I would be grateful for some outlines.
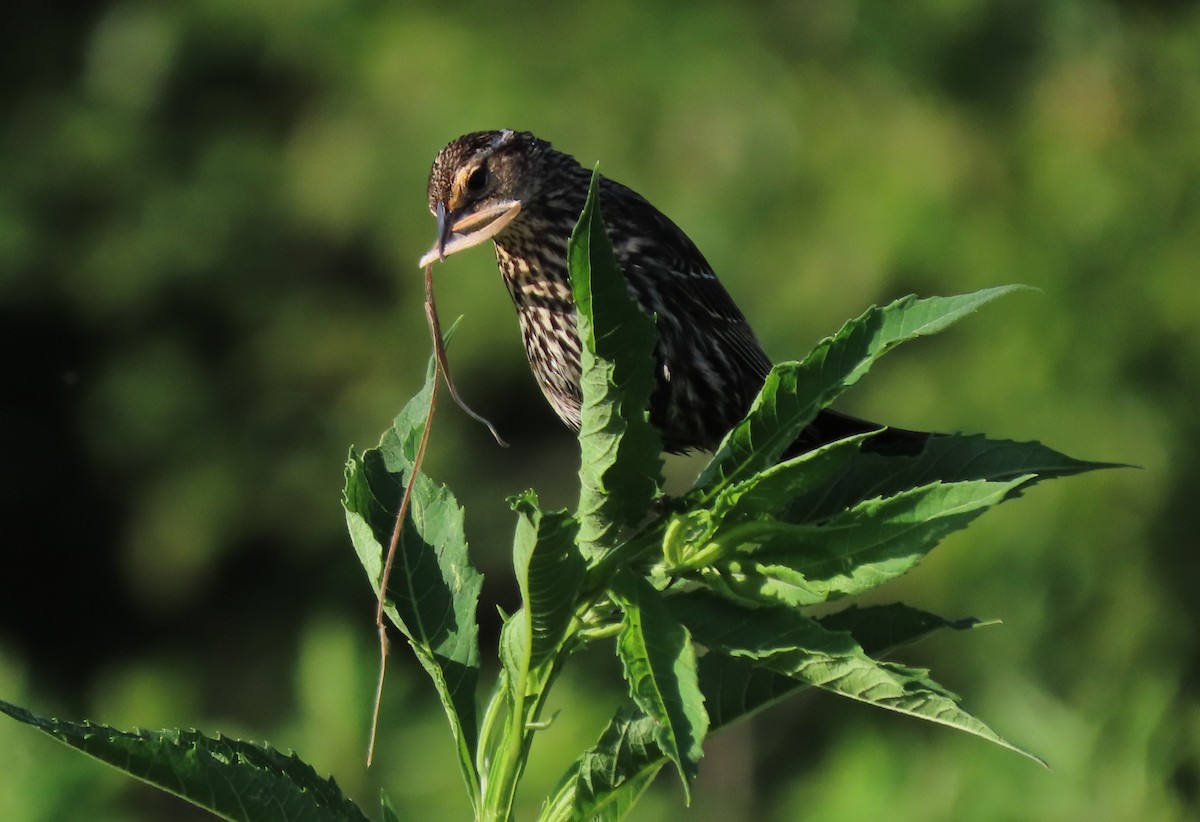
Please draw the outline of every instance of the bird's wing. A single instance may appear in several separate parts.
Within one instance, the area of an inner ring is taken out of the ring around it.
[[[765,378],[772,365],[747,320],[697,247],[678,226],[637,193],[615,182],[604,180],[615,196],[614,207],[603,212],[614,249],[623,268],[638,267],[659,292],[654,295],[636,294],[644,306],[662,315],[664,306],[676,306],[673,313],[683,317],[700,314],[711,327],[709,332],[720,336],[723,350],[741,366],[761,380]]]

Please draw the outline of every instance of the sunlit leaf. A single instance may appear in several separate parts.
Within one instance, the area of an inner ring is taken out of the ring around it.
[[[475,695],[479,665],[478,632],[475,615],[483,577],[470,564],[463,528],[463,512],[451,491],[420,473],[415,480],[409,516],[403,528],[388,589],[386,613],[407,638],[419,661],[433,680],[451,724],[465,778],[474,785],[474,755],[477,725]],[[343,502],[352,541],[374,589],[378,591],[386,551],[423,427],[435,377],[432,362],[423,389],[406,405],[378,446],[359,456],[352,453],[347,468]]]
[[[565,776],[540,818],[546,822],[579,819],[619,820],[668,760],[655,740],[656,723],[629,701],[619,709],[597,743],[579,758]],[[751,660],[710,652],[699,660],[699,683],[713,731],[752,715],[811,685],[762,667]],[[914,641],[942,628],[965,629],[974,626],[975,620],[949,620],[899,604],[861,608],[853,607],[817,620],[829,630],[849,631],[867,652],[877,655]]]
[[[655,341],[654,321],[639,309],[628,291],[606,235],[597,197],[599,176],[594,174],[585,206],[569,242],[568,254],[581,346],[580,502],[578,511],[581,550],[591,562],[614,547],[622,527],[642,519],[657,494],[661,479],[661,442],[657,431],[649,424],[646,413],[654,383],[653,369]]]
[[[818,524],[793,525],[766,518],[717,532],[715,538],[730,542],[728,557],[705,570],[705,581],[741,601],[792,606],[810,605],[830,599],[864,593],[910,570],[948,534],[963,528],[987,510],[1003,501],[1012,489],[1027,481],[1025,476],[1005,482],[974,481],[932,484],[902,492],[890,498],[866,500]]]
[[[734,481],[742,480],[774,464],[822,408],[865,374],[880,356],[903,342],[937,332],[985,304],[1020,287],[1003,286],[954,297],[903,298],[883,308],[873,307],[847,324],[834,336],[823,340],[802,362],[781,363],[773,368],[747,416],[727,436],[697,482],[697,487],[709,494]]]
[[[792,610],[777,608],[744,609],[705,592],[697,592],[670,598],[671,611],[690,629],[696,641],[723,655],[745,659],[774,672],[862,702],[962,730],[1041,762],[1039,758],[1007,741],[960,706],[958,697],[931,680],[926,671],[871,658],[849,632],[832,631],[817,621]]]
[[[578,522],[565,511],[543,512],[537,507],[537,497],[531,491],[510,501],[519,516],[513,548],[513,561],[518,584],[521,590],[531,638],[530,665],[537,666],[556,651],[566,632],[577,606],[577,598],[587,565],[577,547]]]
[[[617,653],[622,662],[632,698],[642,712],[653,718],[656,742],[678,769],[687,795],[691,780],[695,777],[702,752],[702,743],[708,727],[708,721],[697,679],[696,656],[687,631],[664,606],[661,594],[643,580],[623,572],[615,577],[611,593],[623,612],[622,628],[617,641]]]
[[[1115,463],[1095,462],[1075,459],[1037,442],[1021,442],[992,439],[982,435],[932,436],[918,455],[886,455],[864,452],[853,460],[841,462],[840,469],[824,472],[821,485],[797,490],[786,503],[781,518],[793,522],[811,522],[822,521],[842,509],[866,499],[892,496],[904,490],[936,482],[949,483],[976,480],[1006,482],[1025,476],[1027,481],[1013,486],[1007,498],[1012,498],[1038,482],[1099,469],[1121,467]]]

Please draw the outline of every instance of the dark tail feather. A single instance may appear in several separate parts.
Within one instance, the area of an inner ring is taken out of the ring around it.
[[[865,441],[862,447],[866,452],[888,455],[911,456],[920,453],[928,439],[935,434],[896,428],[889,428],[827,409],[821,411],[814,422],[808,426],[785,452],[781,459],[788,459],[835,441],[858,434],[874,431],[881,432]]]

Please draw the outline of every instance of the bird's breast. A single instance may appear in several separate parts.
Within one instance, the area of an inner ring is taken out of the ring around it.
[[[576,323],[576,313],[564,266],[558,266],[541,258],[537,251],[530,249],[529,253],[496,243],[498,268],[516,308],[527,358],[539,386],[557,414],[571,428],[578,429],[580,414],[580,345]]]
[[[574,307],[565,265],[558,265],[552,260],[546,260],[534,249],[525,254],[497,243],[496,248],[498,268],[514,303],[519,310],[528,306],[574,315]]]

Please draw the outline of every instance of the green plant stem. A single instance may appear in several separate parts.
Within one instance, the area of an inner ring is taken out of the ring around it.
[[[510,818],[518,782],[527,760],[529,748],[527,736],[526,698],[529,670],[529,656],[525,653],[511,696],[511,706],[507,717],[504,752],[500,760],[501,768],[498,782],[499,788],[493,795],[494,801],[488,803],[488,822],[502,822]]]
[[[534,734],[543,728],[540,718],[552,684],[568,660],[578,648],[586,644],[581,616],[576,616],[567,631],[562,644],[551,658],[531,671],[528,654],[524,655],[511,696],[507,687],[499,687],[486,708],[480,738],[480,757],[491,747],[487,742],[502,708],[506,711],[503,731],[505,739],[498,749],[498,755],[492,762],[479,762],[479,770],[484,780],[480,819],[486,822],[506,822],[511,816],[518,783],[527,763]],[[579,610],[585,612],[590,609],[591,604]]]
[[[593,600],[606,591],[615,573],[622,568],[629,567],[655,552],[661,550],[665,533],[673,520],[669,515],[665,515],[645,525],[640,533],[636,533],[603,556],[588,570],[581,595],[581,600]]]
[[[678,576],[705,568],[734,552],[740,545],[758,542],[760,537],[769,536],[779,530],[779,523],[768,520],[756,520],[735,526],[724,531],[719,538],[711,540],[685,560],[663,569],[665,575]]]

